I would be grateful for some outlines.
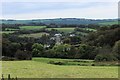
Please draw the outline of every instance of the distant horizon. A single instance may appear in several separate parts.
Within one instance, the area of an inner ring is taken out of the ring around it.
[[[120,19],[118,18],[108,18],[104,19],[106,18],[101,19],[89,18],[42,18],[47,20],[48,19],[87,19],[98,20],[102,20],[115,19]],[[35,19],[0,19],[1,20],[43,20],[39,18]]]

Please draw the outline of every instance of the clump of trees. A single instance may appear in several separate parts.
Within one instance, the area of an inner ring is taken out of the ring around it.
[[[114,53],[115,57],[117,57],[118,60],[120,60],[120,40],[116,42],[113,48],[112,53]]]
[[[33,51],[32,52],[34,57],[39,57],[37,56],[42,57],[57,58],[72,58],[77,59],[75,58],[80,59],[78,58],[83,59],[94,59],[95,57],[95,55],[97,51],[95,53],[95,48],[91,46],[89,46],[85,44],[81,44],[81,45],[76,47],[75,45],[67,44],[56,45],[51,49],[46,50],[44,49],[42,44],[35,43],[32,47],[33,47]]]
[[[99,48],[99,51],[95,58],[96,61],[113,61],[120,60],[119,57],[120,56],[119,53],[119,47],[120,33],[120,25],[114,25],[110,26],[106,27],[107,26],[103,27],[100,27],[98,31],[93,33],[90,33],[87,38],[87,44],[91,45],[92,46],[96,46],[94,47]]]
[[[41,57],[43,53],[44,49],[43,45],[41,44],[36,43],[32,45],[32,53],[34,57]]]
[[[17,60],[15,59],[20,60],[31,60],[32,58],[32,52],[31,54],[32,48],[31,50],[32,43],[14,43],[16,42],[13,43],[7,39],[5,38],[3,38],[2,45],[2,56],[6,56],[7,57],[2,59],[5,60],[6,60],[6,58],[10,60],[12,59]]]

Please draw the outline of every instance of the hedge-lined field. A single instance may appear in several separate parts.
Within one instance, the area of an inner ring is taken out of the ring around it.
[[[34,30],[39,29],[46,28],[46,26],[21,26],[20,29],[23,30]]]
[[[63,60],[65,59],[57,59],[41,58],[33,58],[33,60],[31,61],[3,61],[2,64],[2,73],[5,74],[4,77],[7,77],[7,74],[11,74],[11,77],[15,77],[17,76],[19,78],[117,78],[118,76],[118,67],[116,66],[84,66],[68,65],[58,65],[48,64],[48,61],[52,60],[57,61],[66,61],[67,59]]]

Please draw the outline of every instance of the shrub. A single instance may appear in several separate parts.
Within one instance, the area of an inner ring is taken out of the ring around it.
[[[95,57],[95,61],[116,61],[118,59],[115,57],[111,54],[99,54]]]
[[[49,64],[60,65],[65,65],[65,62],[57,61],[58,62],[52,61],[50,61]]]
[[[56,62],[52,61],[47,62],[50,64],[54,64]]]
[[[64,62],[56,62],[53,64],[58,65],[64,65]]]
[[[93,66],[95,66],[95,64],[90,65]]]

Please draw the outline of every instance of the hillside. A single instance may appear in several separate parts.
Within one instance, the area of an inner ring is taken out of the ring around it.
[[[73,18],[57,18],[55,19],[41,19],[27,20],[0,20],[1,23],[10,24],[31,24],[29,23],[33,24],[37,24],[40,23],[38,24],[42,23],[47,25],[52,23],[59,24],[77,24],[75,25],[84,24],[97,24],[101,23],[99,24],[106,23],[107,24],[108,22],[108,24],[112,22],[113,23],[117,21],[117,19],[100,19],[102,20],[98,19],[97,20],[93,19],[87,19]]]

